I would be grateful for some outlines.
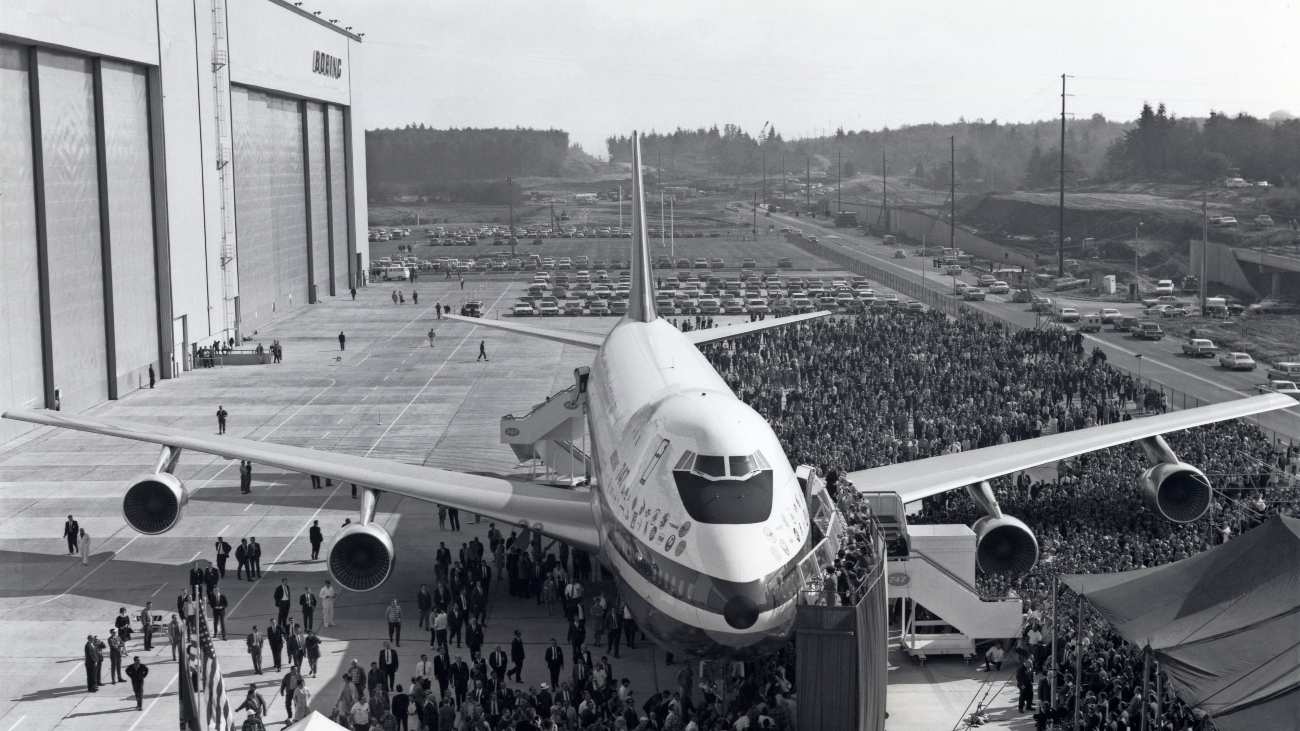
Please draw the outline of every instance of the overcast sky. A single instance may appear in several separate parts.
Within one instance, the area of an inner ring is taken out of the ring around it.
[[[1278,108],[1300,113],[1300,0],[1088,0],[1084,2],[969,0],[784,0],[655,0],[651,2],[556,0],[307,0],[304,6],[365,32],[362,56],[353,65],[365,126],[520,126],[564,129],[590,153],[605,155],[604,137],[613,132],[736,123],[755,133],[768,120],[786,137],[815,134],[840,125],[853,129],[982,118],[1017,122],[1059,115],[1060,73],[1070,73],[1068,107],[1073,113],[1132,119],[1143,100],[1164,101],[1179,116],[1202,116],[1214,109],[1265,115]]]

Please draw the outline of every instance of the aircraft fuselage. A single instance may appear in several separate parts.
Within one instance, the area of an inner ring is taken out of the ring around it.
[[[763,417],[739,400],[692,342],[666,320],[619,322],[595,356],[588,382],[588,415],[594,462],[593,508],[600,535],[602,560],[617,577],[620,590],[639,627],[663,646],[694,656],[757,654],[788,637],[793,622],[797,582],[796,562],[805,554],[810,532],[808,511],[802,490],[773,430]]]

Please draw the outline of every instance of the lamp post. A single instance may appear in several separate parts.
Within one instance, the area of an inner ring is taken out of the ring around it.
[[[1133,266],[1133,279],[1135,286],[1138,281],[1138,263],[1139,251],[1140,231],[1144,223],[1140,219],[1135,226],[1135,234],[1133,248],[1134,255]]]

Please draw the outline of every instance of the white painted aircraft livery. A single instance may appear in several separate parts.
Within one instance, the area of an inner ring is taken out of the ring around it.
[[[139,532],[156,535],[175,527],[190,494],[172,473],[184,449],[365,485],[359,520],[341,531],[328,552],[328,568],[340,586],[360,592],[377,588],[390,576],[396,555],[391,538],[373,517],[383,492],[435,502],[534,530],[591,552],[613,573],[638,625],[664,647],[698,657],[753,656],[789,639],[799,585],[788,580],[811,547],[809,513],[803,489],[770,424],[737,397],[695,346],[829,314],[820,312],[684,333],[656,315],[648,246],[639,136],[633,133],[632,287],[628,311],[606,336],[554,331],[520,323],[452,317],[477,326],[496,328],[595,351],[586,379],[587,423],[593,451],[588,485],[559,487],[229,437],[174,431],[163,427],[83,419],[52,411],[13,410],[4,417],[158,444],[163,447],[155,470],[129,484],[123,498],[124,519]],[[1181,523],[1198,519],[1209,507],[1211,488],[1202,472],[1178,460],[1159,434],[1295,405],[1286,395],[1270,394],[1014,443],[855,472],[847,476],[859,491],[895,493],[905,503],[953,489],[966,488],[987,515],[976,524],[978,563],[987,570],[1027,570],[1037,558],[1037,542],[1023,522],[1002,513],[987,480],[1094,450],[1138,440],[1152,461],[1136,485],[1164,517]]]

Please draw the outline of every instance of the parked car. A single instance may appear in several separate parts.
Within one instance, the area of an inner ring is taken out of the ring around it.
[[[511,311],[511,314],[518,317],[523,316],[531,316],[535,315],[535,310],[531,304],[521,302],[514,305]]]
[[[1262,393],[1278,393],[1290,396],[1300,402],[1300,389],[1295,382],[1286,380],[1272,380],[1267,383],[1258,385],[1257,390]]]
[[[1300,362],[1278,362],[1267,371],[1268,378],[1272,380],[1300,380]]]
[[[1248,353],[1240,352],[1229,352],[1220,356],[1219,360],[1219,364],[1223,369],[1232,370],[1247,370],[1252,371],[1256,369],[1257,365],[1255,360]]]
[[[968,287],[962,295],[964,300],[969,301],[984,301],[986,298],[985,292],[981,289],[977,287]]]
[[[1132,332],[1132,336],[1137,339],[1150,340],[1161,340],[1164,336],[1163,328],[1157,323],[1142,320]]]
[[[1181,347],[1183,354],[1189,357],[1213,357],[1218,349],[1211,340],[1203,338],[1192,338],[1182,344]]]
[[[1077,323],[1080,319],[1080,315],[1077,309],[1073,307],[1064,306],[1059,309],[1057,317],[1060,322],[1065,323]]]

